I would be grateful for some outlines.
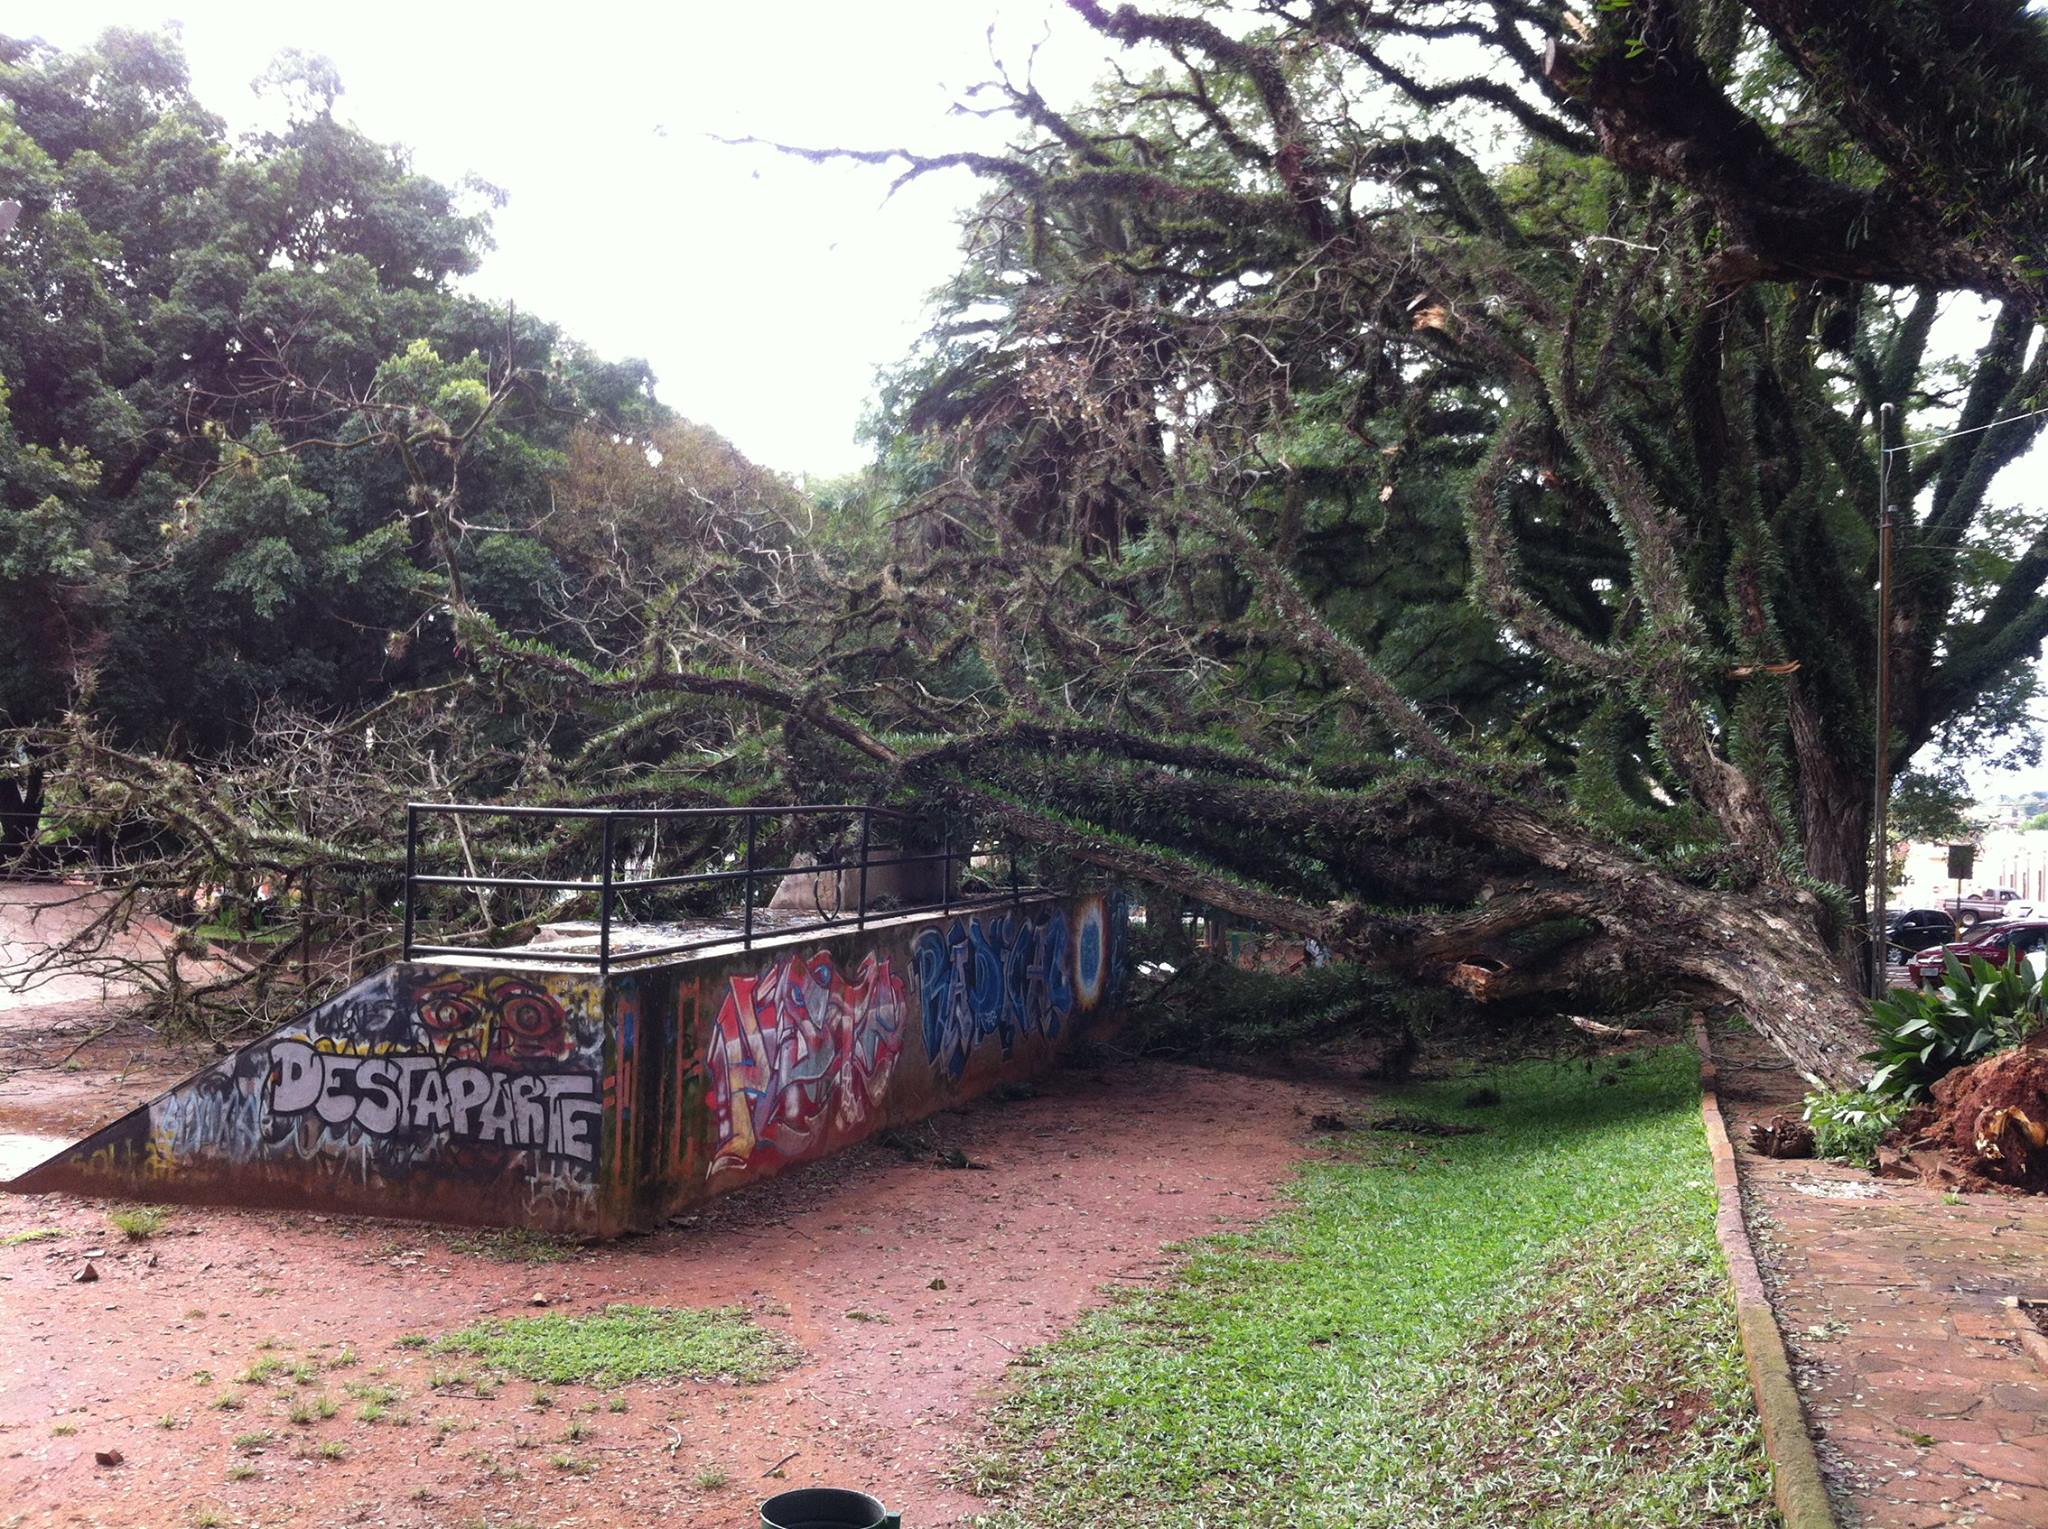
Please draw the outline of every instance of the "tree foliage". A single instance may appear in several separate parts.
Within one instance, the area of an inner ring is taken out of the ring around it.
[[[287,55],[258,83],[288,106],[284,130],[237,140],[191,95],[183,58],[169,38],[115,30],[79,53],[0,38],[0,191],[25,209],[0,256],[0,598],[14,617],[0,633],[0,722],[42,725],[84,695],[94,716],[127,741],[213,752],[241,740],[259,707],[276,700],[333,713],[444,673],[451,651],[431,630],[444,572],[472,578],[471,598],[513,620],[530,619],[545,556],[530,534],[549,510],[549,482],[578,423],[640,433],[665,420],[643,365],[601,363],[542,322],[495,310],[455,289],[489,245],[490,188],[451,189],[415,172],[404,151],[373,142],[332,114],[340,86],[326,62]],[[495,537],[450,524],[462,497],[488,509]]]
[[[441,679],[488,740],[473,785],[556,801],[897,797],[1051,846],[1230,913],[1305,933],[1374,968],[1504,1005],[1617,1006],[1657,994],[1736,998],[1808,1072],[1840,1082],[1860,1073],[1860,1010],[1841,967],[1865,890],[1875,654],[1884,642],[1896,671],[1889,768],[1933,744],[1981,750],[2013,735],[2048,620],[2048,531],[2000,498],[1999,475],[2039,434],[2044,393],[2040,19],[2015,0],[1891,0],[1862,24],[1803,2],[1602,4],[1589,19],[1547,0],[1252,0],[1144,8],[1070,0],[1117,55],[1095,98],[1065,110],[1007,74],[980,101],[1018,124],[1007,154],[804,151],[920,175],[965,167],[987,183],[927,343],[884,383],[875,472],[806,501],[530,324],[495,344],[444,281],[476,236],[389,157],[352,149],[379,218],[312,216],[237,292],[297,276],[301,303],[253,358],[229,350],[206,417],[142,472],[182,527],[231,516],[201,565],[242,621],[297,620],[297,594],[352,575],[417,601],[399,684]],[[17,423],[20,531],[51,567],[76,566],[77,630],[116,632],[132,602],[92,600],[140,556],[105,535],[106,444]],[[1880,635],[1870,600],[1880,487],[1901,515],[1896,618]],[[346,139],[320,81],[292,163]],[[1966,304],[1982,305],[1975,354],[1950,354]],[[296,239],[342,241],[302,271]],[[51,79],[76,62],[29,57]]]

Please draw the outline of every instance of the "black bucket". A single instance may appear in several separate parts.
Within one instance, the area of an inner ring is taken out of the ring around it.
[[[836,1488],[806,1488],[780,1494],[761,1505],[760,1529],[900,1529],[901,1515],[889,1513],[880,1501],[866,1493]]]

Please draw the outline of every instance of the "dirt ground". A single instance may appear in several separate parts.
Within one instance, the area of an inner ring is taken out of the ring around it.
[[[761,1498],[795,1484],[852,1484],[877,1493],[923,1529],[965,1524],[986,1508],[962,1478],[1010,1364],[1116,1285],[1158,1279],[1173,1266],[1172,1242],[1257,1218],[1309,1143],[1309,1116],[1356,1102],[1356,1088],[1121,1062],[1057,1076],[1034,1097],[938,1116],[935,1135],[981,1166],[960,1171],[872,1144],[722,1201],[658,1234],[568,1253],[468,1232],[317,1216],[176,1208],[154,1238],[131,1242],[108,1222],[108,1206],[60,1197],[0,1197],[0,1525],[609,1525],[746,1526]],[[802,1349],[801,1366],[763,1384],[641,1383],[611,1391],[510,1382],[485,1398],[460,1361],[400,1343],[485,1318],[538,1311],[579,1312],[616,1302],[743,1307]],[[0,1008],[0,1174],[144,1099],[197,1063],[118,1023],[96,997],[64,994],[65,1002]],[[235,1380],[266,1356],[289,1365],[264,1385]]]

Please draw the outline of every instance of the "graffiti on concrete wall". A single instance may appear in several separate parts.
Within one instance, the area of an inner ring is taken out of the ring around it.
[[[320,1205],[439,1218],[567,1227],[634,1225],[783,1163],[815,1156],[997,1081],[997,1052],[1037,1068],[1085,1018],[1117,1002],[1129,962],[1123,897],[1115,893],[989,909],[873,934],[859,958],[844,945],[721,956],[683,967],[613,974],[608,984],[579,975],[404,964],[370,979],[202,1072],[63,1154],[40,1188],[120,1185],[122,1193],[176,1195],[180,1183],[231,1203]],[[898,1070],[914,1034],[925,1042],[924,1060]]]
[[[470,1184],[510,1178],[532,1193],[590,1194],[603,1110],[604,1044],[600,994],[589,983],[399,967],[367,980],[155,1102],[149,1109],[146,1159],[161,1170],[198,1157],[243,1162],[328,1160],[349,1170],[399,1180],[425,1168]]]
[[[705,1053],[716,1138],[711,1174],[748,1166],[765,1155],[793,1159],[833,1132],[858,1129],[881,1099],[904,1042],[908,1012],[904,980],[885,957],[867,955],[849,979],[827,951],[785,954],[754,975],[730,977]]]
[[[1057,1039],[1076,1004],[1067,914],[1060,908],[1039,908],[965,917],[920,932],[913,944],[926,1051],[935,1069],[954,1079],[961,1077],[974,1050],[991,1036],[997,1039],[1006,1058],[1023,1035]]]
[[[282,1040],[272,1043],[270,1114],[281,1119],[311,1113],[331,1128],[354,1126],[380,1141],[406,1137],[420,1142],[448,1138],[534,1150],[587,1163],[596,1160],[596,1131],[602,1110],[597,1078],[589,1073],[514,1071],[464,1062],[449,1063],[437,1055],[360,1056],[319,1050],[303,1041]]]
[[[1102,899],[1090,898],[1078,908],[1074,917],[1074,955],[1076,996],[1083,1009],[1091,1009],[1099,1002],[1108,983],[1110,964],[1110,933],[1108,929],[1108,912]]]

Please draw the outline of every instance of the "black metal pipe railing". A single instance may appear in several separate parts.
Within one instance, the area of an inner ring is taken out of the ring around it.
[[[880,846],[895,852],[873,859],[875,818],[912,825],[920,821],[913,813],[861,804],[806,804],[753,807],[624,808],[505,806],[488,804],[414,802],[407,805],[403,929],[403,958],[491,954],[489,946],[425,943],[417,938],[419,890],[427,887],[595,894],[598,914],[596,951],[544,947],[538,952],[551,962],[592,965],[604,974],[614,965],[618,900],[622,895],[645,891],[740,885],[739,938],[741,949],[752,949],[758,930],[755,888],[762,880],[804,875],[837,880],[832,913],[810,922],[776,923],[770,932],[778,936],[851,926],[864,930],[869,917],[870,869],[927,865],[940,867],[937,901],[890,907],[891,917],[930,911],[949,912],[964,899],[955,898],[952,874],[963,857],[956,850],[952,824],[941,824],[941,846],[936,852],[902,853],[899,845]],[[419,870],[423,819],[433,816],[598,821],[603,831],[599,875],[560,878],[428,873]],[[743,818],[743,859],[741,867],[633,878],[618,876],[619,824]],[[858,862],[759,865],[760,820],[824,815],[859,818]],[[718,928],[698,937],[657,946],[635,946],[622,953],[637,962],[733,942],[730,928]],[[1007,844],[1008,888],[972,899],[973,905],[1020,901],[1038,892],[1021,879],[1016,843]],[[840,906],[847,876],[857,872],[858,896],[851,912]],[[976,847],[969,843],[963,859],[971,866]]]

